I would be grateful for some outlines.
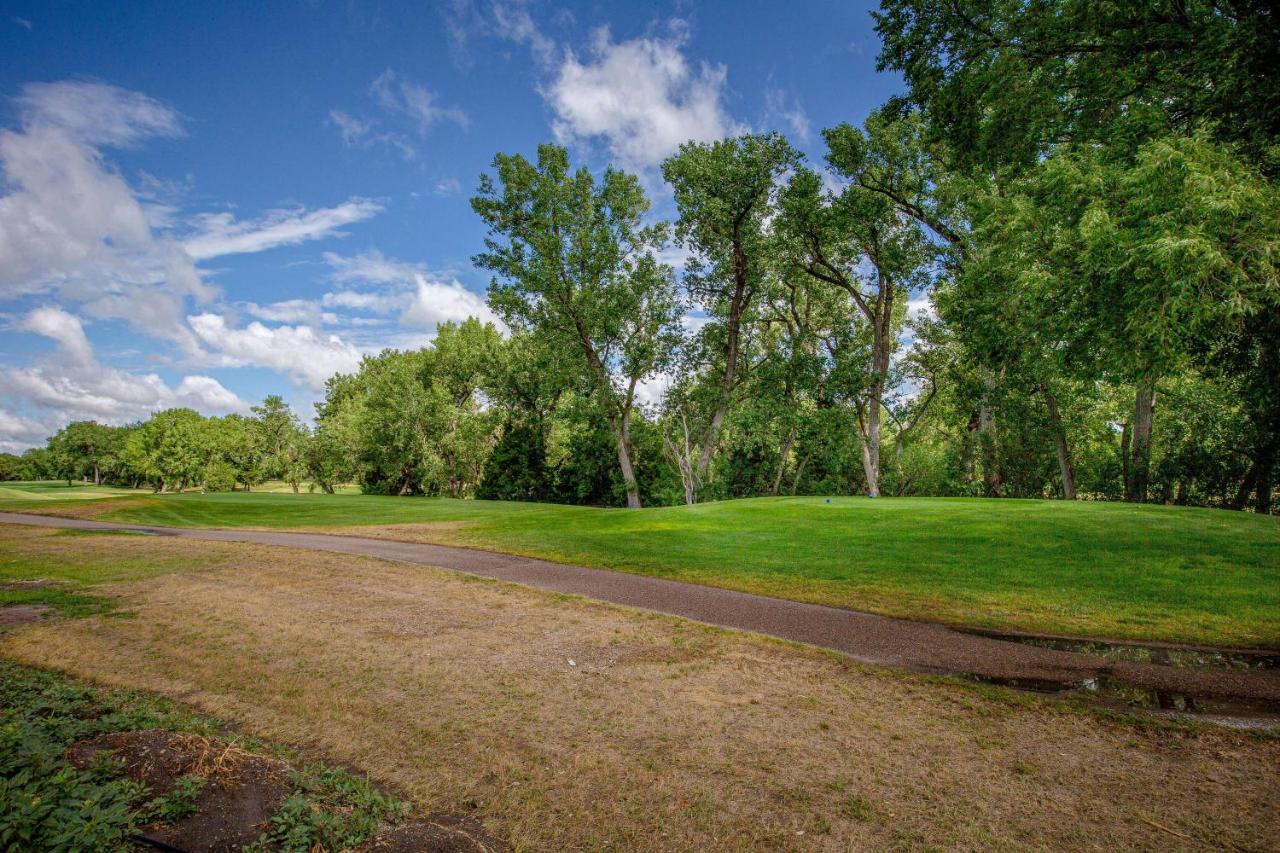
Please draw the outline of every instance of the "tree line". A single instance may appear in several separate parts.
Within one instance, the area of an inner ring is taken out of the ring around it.
[[[442,326],[431,348],[367,356],[354,374],[332,377],[311,429],[271,397],[248,418],[167,411],[134,428],[75,423],[0,472],[46,460],[62,475],[133,479],[158,487],[250,487],[267,476],[327,489],[357,481],[365,491],[637,506],[756,495],[808,494],[1053,496],[1271,509],[1272,482],[1280,443],[1280,185],[1280,85],[1273,57],[1280,30],[1265,6],[1244,2],[1066,2],[1032,5],[976,0],[949,4],[886,0],[875,19],[883,43],[879,66],[902,73],[908,88],[861,124],[827,128],[823,160],[812,163],[777,133],[685,145],[661,166],[678,214],[674,222],[654,222],[642,180],[621,170],[574,167],[565,148],[543,144],[533,158],[499,153],[471,203],[488,232],[475,264],[493,274],[488,302],[510,333],[473,321]],[[676,246],[688,257],[680,272],[664,261]],[[119,448],[91,463],[85,446]]]

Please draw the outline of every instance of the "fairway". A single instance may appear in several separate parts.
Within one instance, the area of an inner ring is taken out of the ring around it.
[[[809,498],[752,499],[630,512],[543,504],[365,496],[243,492],[114,498],[96,518],[154,525],[323,529],[400,539],[478,547],[892,615],[978,626],[1076,635],[1242,646],[1280,646],[1280,520],[1249,514],[1166,506],[1028,500]],[[37,508],[19,501],[1,500],[0,509]],[[88,507],[79,501],[65,504],[81,516]],[[58,511],[59,505],[46,499],[37,509]]]

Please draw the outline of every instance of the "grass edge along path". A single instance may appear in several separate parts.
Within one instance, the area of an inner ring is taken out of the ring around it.
[[[913,499],[815,498],[755,499],[628,511],[567,506],[421,498],[253,493],[113,498],[100,506],[92,501],[43,502],[35,511],[167,526],[317,530],[479,548],[907,618],[987,628],[1135,641],[1161,641],[1217,646],[1280,648],[1280,519],[1208,509],[1080,502],[973,499]],[[32,511],[0,500],[0,508]]]

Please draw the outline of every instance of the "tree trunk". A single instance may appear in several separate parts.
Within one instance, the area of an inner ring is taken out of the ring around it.
[[[978,417],[978,444],[981,455],[982,473],[985,495],[991,497],[1000,496],[1003,479],[999,469],[998,453],[994,428],[994,416],[985,398],[980,405]]]
[[[1270,514],[1274,471],[1277,443],[1274,437],[1265,444],[1258,456],[1256,464],[1256,488],[1257,500],[1256,509],[1259,514],[1265,515]]]
[[[788,431],[786,436],[781,446],[779,460],[772,486],[770,494],[775,497],[779,494],[781,486],[781,482],[785,473],[787,458],[790,453],[791,447],[794,440],[795,428],[793,425]]]
[[[632,509],[641,509],[641,502],[638,484],[634,471],[631,458],[629,426],[631,413],[629,409],[619,416],[612,413],[609,417],[614,433],[617,446],[618,459],[627,495],[627,508]]]
[[[1154,417],[1155,395],[1154,378],[1145,377],[1136,385],[1134,415],[1131,439],[1131,446],[1129,470],[1129,482],[1126,489],[1126,499],[1133,502],[1146,502],[1150,470],[1150,443]]]
[[[681,478],[684,493],[685,505],[693,505],[696,501],[697,480],[694,455],[690,434],[686,417],[682,413],[680,418],[681,432],[681,443],[677,444],[664,434],[663,439],[664,448],[668,455],[675,463]]]
[[[725,365],[721,385],[719,401],[711,419],[703,433],[698,468],[699,480],[705,482],[710,463],[723,422],[727,413],[736,379],[741,318],[745,306],[748,278],[748,271],[746,257],[742,249],[740,227],[735,223],[733,237],[734,290],[730,300],[729,313],[726,326]]]
[[[94,486],[101,485],[101,475],[99,466],[95,463],[93,467],[94,473]]]
[[[1271,509],[1273,464],[1268,464],[1265,468],[1260,470],[1257,479],[1257,500],[1256,509],[1259,514],[1270,515]]]
[[[1120,448],[1122,468],[1122,478],[1124,486],[1124,499],[1128,501],[1132,500],[1131,493],[1131,423],[1126,420],[1122,425],[1122,430],[1120,442]]]
[[[1247,506],[1250,495],[1254,492],[1257,481],[1258,462],[1255,460],[1247,472],[1237,491],[1234,499],[1232,503],[1232,508],[1239,511],[1244,510]]]
[[[1046,386],[1041,386],[1054,431],[1054,440],[1060,468],[1062,482],[1063,496],[1065,500],[1074,500],[1076,496],[1076,490],[1072,460],[1067,438],[1056,398]]]
[[[299,494],[299,485],[296,481],[291,483],[292,490],[294,494]]]
[[[874,498],[879,497],[878,481],[880,470],[880,395],[873,392],[872,399],[868,399],[863,432],[862,451],[862,458],[867,487],[868,496]]]
[[[793,479],[790,493],[794,497],[798,492],[798,486],[803,474],[805,468],[809,459],[809,455],[803,456],[797,466]]]

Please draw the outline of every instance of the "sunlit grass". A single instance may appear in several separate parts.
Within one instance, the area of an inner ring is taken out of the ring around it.
[[[396,537],[474,546],[900,616],[985,626],[1082,635],[1240,645],[1280,646],[1280,519],[1218,510],[1111,503],[967,499],[765,498],[629,511],[539,504],[344,495],[241,492],[140,497],[123,504],[115,499],[103,518],[156,525],[285,528],[340,528],[421,525],[382,533]]]

